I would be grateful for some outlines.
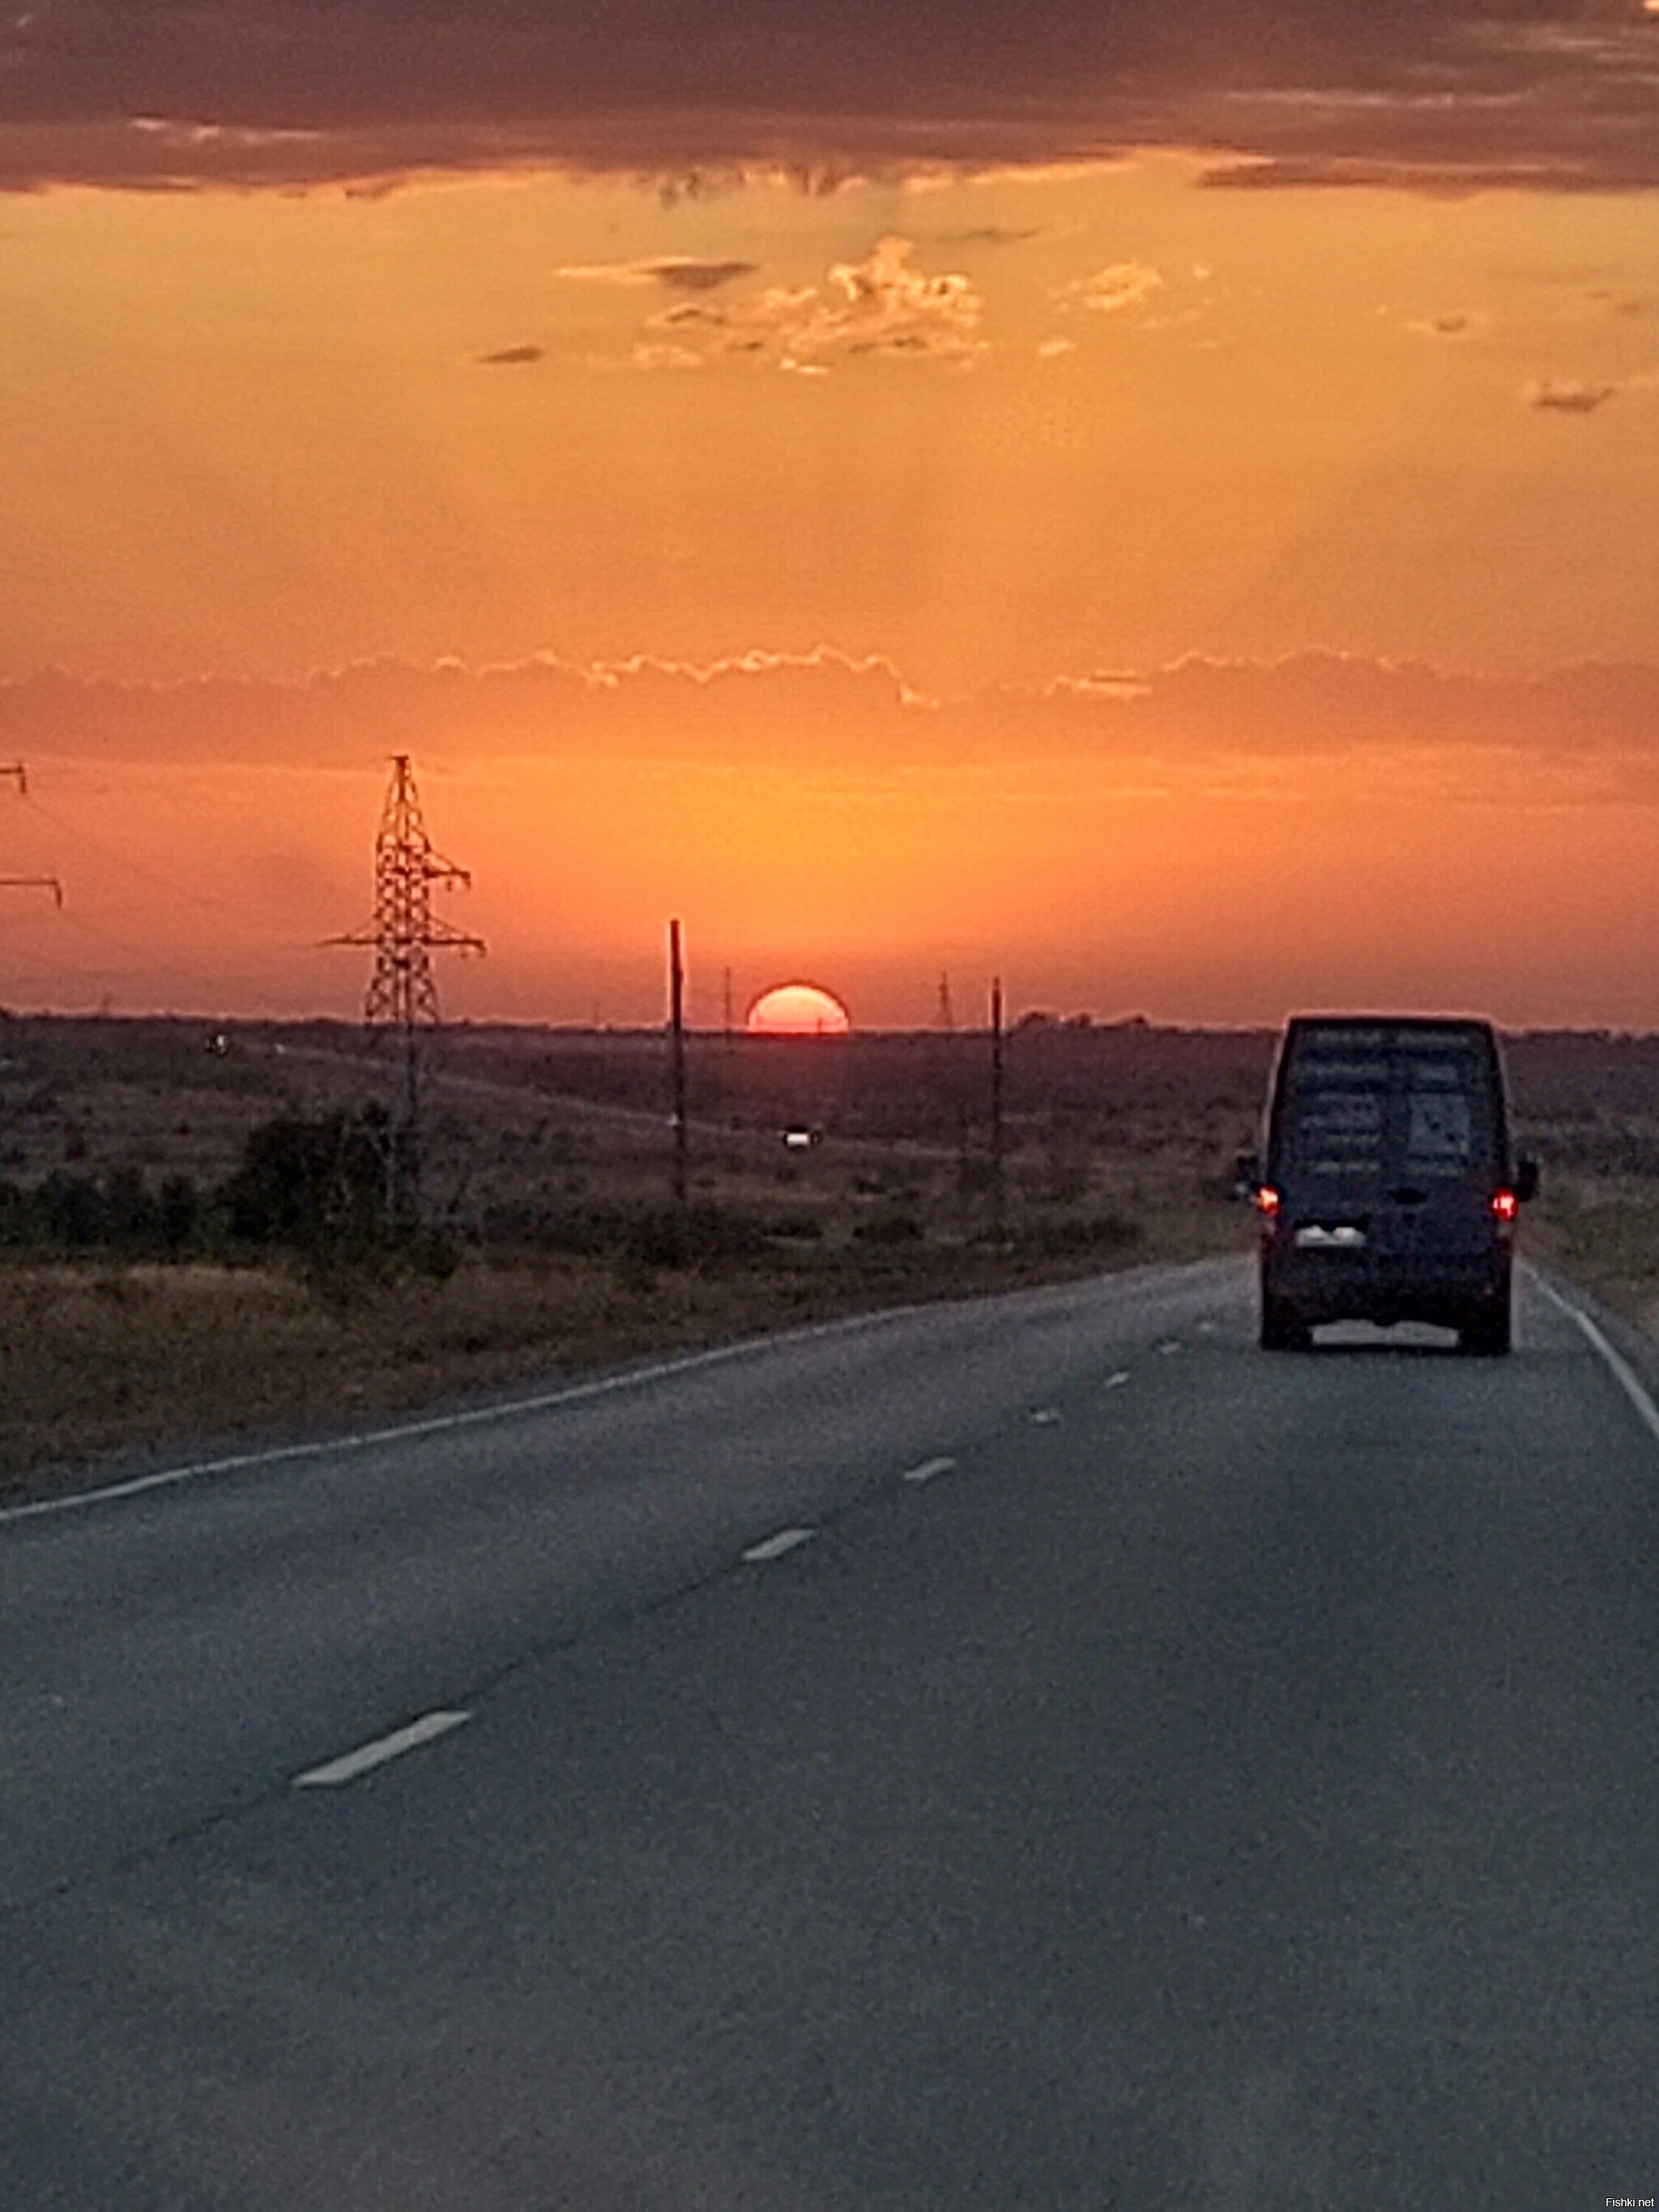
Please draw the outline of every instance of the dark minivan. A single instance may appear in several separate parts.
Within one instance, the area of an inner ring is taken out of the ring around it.
[[[1358,1318],[1385,1326],[1412,1319],[1456,1329],[1462,1350],[1501,1354],[1510,1348],[1512,1241],[1517,1206],[1537,1189],[1536,1163],[1512,1158],[1502,1062],[1491,1024],[1469,1019],[1352,1016],[1292,1018],[1279,1047],[1269,1095],[1264,1160],[1240,1162],[1260,1212],[1261,1343],[1267,1349],[1305,1348],[1320,1323]]]

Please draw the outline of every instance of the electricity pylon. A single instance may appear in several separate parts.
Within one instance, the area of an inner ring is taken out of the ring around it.
[[[58,909],[64,908],[64,896],[61,881],[55,876],[0,877],[0,889],[40,889],[51,891]],[[20,797],[26,797],[27,791],[26,764],[19,762],[0,767],[0,779],[10,779],[15,781]]]
[[[374,920],[367,929],[325,941],[373,947],[376,957],[365,1001],[365,1020],[369,1025],[392,1029],[400,1034],[404,1084],[402,1124],[392,1132],[387,1169],[388,1212],[411,1215],[418,1210],[421,1098],[419,1036],[439,1024],[438,998],[431,955],[434,950],[484,952],[484,941],[433,915],[431,900],[434,884],[470,886],[470,873],[435,853],[425,828],[408,755],[393,756],[392,772],[375,844]]]

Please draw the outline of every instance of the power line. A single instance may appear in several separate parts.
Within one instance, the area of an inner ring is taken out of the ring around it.
[[[208,910],[244,915],[246,908],[240,902],[193,889],[137,860],[121,849],[98,838],[73,820],[32,799],[32,809],[39,817],[136,879],[165,891],[182,902]]]

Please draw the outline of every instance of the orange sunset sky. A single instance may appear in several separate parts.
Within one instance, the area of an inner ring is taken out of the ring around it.
[[[1659,5],[1202,5],[810,7],[805,0],[629,0],[595,15],[538,0],[209,0],[187,10],[40,0],[0,27],[0,404],[7,457],[0,562],[0,757],[27,761],[27,795],[0,783],[0,873],[61,877],[67,903],[0,891],[0,999],[15,1007],[352,1012],[365,957],[318,943],[363,923],[386,755],[412,752],[434,842],[476,878],[443,912],[489,940],[489,960],[442,969],[450,1013],[559,1021],[655,1019],[665,917],[685,917],[695,1019],[796,973],[830,984],[866,1024],[927,1023],[944,968],[965,1009],[995,969],[1019,1006],[1238,1023],[1341,1001],[1477,1008],[1513,1023],[1659,1024]]]

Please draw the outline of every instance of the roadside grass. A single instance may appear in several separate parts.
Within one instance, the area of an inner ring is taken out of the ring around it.
[[[1542,1201],[1528,1213],[1523,1248],[1589,1291],[1650,1334],[1659,1338],[1659,1176],[1589,1172],[1557,1168],[1549,1174]]]
[[[748,1232],[705,1261],[642,1237],[602,1251],[465,1252],[446,1280],[379,1267],[14,1259],[0,1267],[0,1502],[86,1486],[116,1455],[167,1453],[386,1414],[885,1306],[1029,1286],[1138,1264],[1240,1249],[1248,1231],[1237,1210],[1138,1168],[1124,1174],[1115,1202],[1097,1188],[1087,1207],[1023,1209],[1001,1245],[970,1236],[914,1200],[907,1212],[878,1197],[854,1210],[797,1201],[746,1217]]]

